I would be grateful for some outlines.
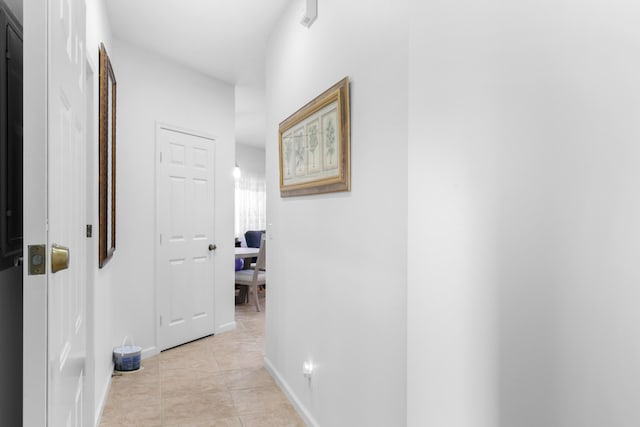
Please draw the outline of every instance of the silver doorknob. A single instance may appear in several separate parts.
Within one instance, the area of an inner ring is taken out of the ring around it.
[[[213,251],[217,249],[217,245],[213,244],[209,244],[208,249],[210,250],[208,251]]]

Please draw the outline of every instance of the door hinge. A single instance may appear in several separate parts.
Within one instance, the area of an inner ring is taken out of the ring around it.
[[[92,236],[92,226],[91,224],[87,224],[86,227],[86,236],[87,238],[91,238]]]
[[[164,317],[160,316],[160,326],[164,325],[163,324],[163,318]]]
[[[11,52],[7,50],[5,55],[6,59],[7,59],[11,60],[12,58]]]
[[[159,239],[160,246],[162,243],[162,234],[160,234]]]
[[[163,160],[163,155],[161,151],[159,154],[159,160],[161,164]]]

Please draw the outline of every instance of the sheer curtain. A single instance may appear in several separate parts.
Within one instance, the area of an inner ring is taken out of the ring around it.
[[[243,173],[242,177],[235,181],[235,236],[243,240],[245,231],[250,230],[264,230],[266,227],[266,179]]]

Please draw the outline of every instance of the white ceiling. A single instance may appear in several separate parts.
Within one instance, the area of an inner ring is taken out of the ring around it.
[[[114,36],[228,83],[237,85],[236,106],[237,142],[256,146],[264,145],[264,62],[267,39],[277,20],[290,0],[105,0],[112,31]]]

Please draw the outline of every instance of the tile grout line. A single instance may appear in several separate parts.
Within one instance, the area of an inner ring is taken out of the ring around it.
[[[159,388],[155,396],[159,396],[159,413],[156,419],[163,427],[168,426],[170,419],[174,419],[174,426],[182,418],[188,423],[224,421],[231,422],[237,426],[250,427],[264,418],[280,419],[302,425],[295,411],[288,415],[289,410],[280,403],[291,405],[270,376],[263,376],[264,365],[256,360],[264,359],[264,330],[265,326],[264,313],[252,317],[253,313],[240,307],[236,312],[242,327],[234,338],[233,331],[215,336],[206,337],[178,348],[172,354],[172,349],[146,360],[148,369],[153,366],[156,371],[149,369],[142,382]],[[220,408],[213,408],[215,401],[203,399],[204,408],[202,413],[193,410],[184,412],[182,406],[175,407],[179,412],[168,417],[165,399],[182,398],[189,402],[192,393],[199,395],[210,388],[212,393],[225,392],[219,396],[225,401]],[[270,405],[257,407],[241,397],[252,395],[251,390],[258,392],[261,397],[277,403],[272,412]],[[126,393],[126,387],[115,387],[108,400],[120,401]],[[112,420],[100,420],[106,424],[122,417],[121,413],[115,412],[112,416]],[[165,377],[172,368],[176,368],[177,372],[172,373],[171,378]],[[203,368],[203,374],[211,374],[211,379],[198,373]],[[170,396],[166,394],[171,390],[175,391]],[[123,402],[131,402],[127,398]],[[254,355],[262,356],[255,359]],[[273,390],[275,395],[268,391]],[[183,386],[187,387],[181,392]]]

